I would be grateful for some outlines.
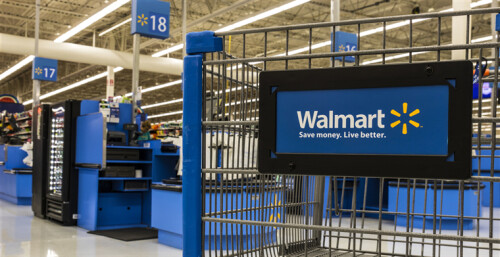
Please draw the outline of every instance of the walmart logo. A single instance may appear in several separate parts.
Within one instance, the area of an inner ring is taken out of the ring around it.
[[[142,15],[139,15],[137,21],[137,23],[140,23],[142,27],[143,26],[146,24],[147,26],[148,22],[148,17],[145,17],[143,13]]]
[[[38,75],[41,75],[43,71],[42,70],[42,69],[38,67],[35,69],[35,73]]]
[[[414,117],[414,116],[419,114],[420,113],[420,109],[416,109],[410,113],[409,114],[408,116],[410,117]],[[405,134],[405,136],[408,132],[406,123],[403,123],[402,126],[402,134]],[[403,114],[407,114],[408,106],[408,105],[406,102],[402,104],[403,110]],[[398,126],[401,122],[401,120],[398,120],[390,124],[391,128],[394,128]],[[391,114],[399,118],[402,116],[401,114],[393,109],[391,110]],[[409,122],[412,125],[417,128],[421,125],[417,122],[410,119]]]

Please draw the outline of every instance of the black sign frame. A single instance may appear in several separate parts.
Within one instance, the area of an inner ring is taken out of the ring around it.
[[[260,73],[259,112],[259,136],[258,167],[259,173],[274,174],[287,174],[376,177],[406,178],[453,179],[467,179],[471,177],[472,117],[472,94],[473,64],[469,61],[448,61],[441,62],[330,68],[320,69],[273,71],[264,71]],[[357,154],[314,154],[276,153],[276,125],[277,93],[281,91],[297,91],[312,90],[378,88],[397,87],[428,86],[432,85],[449,85],[448,144],[448,156],[444,156]],[[455,160],[449,160],[452,153]],[[450,80],[454,80],[455,84],[451,85]]]

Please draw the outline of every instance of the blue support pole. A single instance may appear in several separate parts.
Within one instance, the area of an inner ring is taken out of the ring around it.
[[[202,198],[201,191],[201,175],[202,125],[202,55],[193,55],[184,57],[183,88],[183,145],[182,149],[183,153],[183,188],[182,192],[183,210],[183,257],[197,257],[201,256],[201,242],[202,236],[201,223],[202,225],[201,215]]]
[[[187,34],[186,39],[186,51],[188,55],[184,58],[183,83],[183,145],[182,149],[183,153],[183,188],[182,192],[183,202],[183,257],[201,257],[202,251],[202,204],[202,190],[201,186],[202,170],[202,128],[202,102],[204,93],[202,90],[202,86],[203,53],[222,51],[222,38],[215,37],[214,32],[207,31],[203,32],[195,32]]]

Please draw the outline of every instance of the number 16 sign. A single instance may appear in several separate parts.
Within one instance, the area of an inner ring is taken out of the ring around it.
[[[35,57],[33,62],[32,75],[32,79],[35,80],[53,81],[57,81],[57,73],[58,61],[53,59],[49,59],[40,57]]]
[[[332,45],[334,53],[335,52],[348,52],[357,51],[357,36],[356,34],[340,31],[336,31],[335,34],[335,45]],[[353,62],[355,61],[355,57],[353,56],[345,56],[345,63],[346,62]],[[336,60],[338,60],[342,61],[344,58],[340,57],[335,57]],[[333,35],[332,33],[332,37],[333,39]]]
[[[132,0],[132,13],[131,34],[139,34],[143,36],[152,37],[154,38],[165,39],[169,37],[169,27],[170,7],[170,3],[162,0]]]

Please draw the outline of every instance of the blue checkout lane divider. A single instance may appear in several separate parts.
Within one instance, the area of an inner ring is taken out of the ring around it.
[[[31,168],[23,163],[24,158],[28,155],[25,151],[21,150],[21,146],[4,145],[0,145],[0,161],[4,162],[4,165],[0,165],[0,199],[2,199],[17,205],[31,205],[32,193],[32,179]]]
[[[491,150],[480,150],[482,151],[475,150],[474,155],[472,159],[472,164],[473,176],[491,176]],[[488,182],[481,183],[485,186],[482,195],[481,205],[486,207],[490,206],[490,183]],[[493,207],[500,207],[500,183],[493,183]],[[500,156],[500,150],[496,150],[494,154],[495,155],[494,159],[493,168],[494,172],[493,177],[500,177]]]
[[[461,216],[462,212],[464,217],[481,217],[481,208],[477,209],[480,196],[480,192],[484,186],[480,186],[478,191],[477,183],[464,184],[464,188],[463,201],[464,205],[463,210],[460,209],[461,196],[458,183],[438,183],[436,192],[434,191],[433,182],[427,183],[427,189],[422,181],[416,183],[403,181],[392,181],[389,184],[388,196],[389,194],[389,203],[388,210],[392,212],[396,212],[395,221],[398,226],[411,226],[415,228],[432,228],[436,221],[436,227],[445,230],[459,230],[461,225],[457,217]],[[470,230],[474,228],[474,218],[463,218],[463,230]],[[434,212],[434,204],[436,205],[436,215],[447,215],[452,217],[441,217],[437,216],[435,221],[433,216]],[[438,200],[434,203],[434,196]],[[405,214],[409,212],[409,217]],[[408,203],[408,196],[410,200]]]
[[[217,218],[229,218],[251,220],[258,221],[262,219],[267,222],[280,222],[282,218],[279,214],[281,210],[278,199],[282,199],[282,185],[266,185],[265,191],[268,197],[260,198],[260,191],[259,186],[249,187],[234,187],[223,189],[206,189],[205,194],[206,199],[205,204],[206,212],[214,213],[231,209],[231,203],[236,203],[249,208],[256,208],[256,211],[239,212],[223,215],[217,215]],[[159,229],[159,242],[166,245],[180,249],[184,249],[182,241],[186,237],[182,227],[183,219],[183,209],[172,209],[172,206],[182,206],[182,187],[175,185],[164,185],[162,186],[153,186],[152,195],[152,227]],[[240,250],[251,249],[255,247],[259,247],[259,241],[252,240],[251,238],[259,238],[265,234],[263,238],[276,239],[277,228],[271,227],[229,225],[227,234],[225,228],[220,232],[220,225],[206,222],[204,240],[205,249]],[[268,246],[276,242],[272,239],[263,243]],[[225,198],[230,190],[232,192],[229,200]],[[221,205],[220,204],[214,205],[215,202],[221,202],[221,197],[225,199]],[[261,206],[269,207],[262,210],[257,209]],[[224,192],[221,196],[220,190]],[[252,243],[252,245],[247,245],[247,243]]]

